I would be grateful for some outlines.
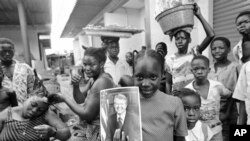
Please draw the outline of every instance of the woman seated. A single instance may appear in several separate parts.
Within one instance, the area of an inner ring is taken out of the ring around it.
[[[67,140],[70,136],[70,132],[68,127],[60,120],[56,114],[49,109],[50,103],[47,97],[41,96],[36,96],[34,95],[27,99],[22,105],[15,107],[10,107],[4,110],[0,114],[0,140],[3,141],[49,141],[50,137],[52,137],[63,141]]]
[[[104,66],[106,59],[106,53],[104,48],[97,48],[91,47],[85,50],[83,61],[83,65],[84,71],[88,78],[90,78],[85,85],[80,82],[82,76],[78,75],[72,76],[73,93],[74,101],[68,98],[63,95],[56,94],[54,98],[61,102],[65,102],[81,119],[80,124],[84,131],[83,135],[80,135],[83,140],[100,140],[100,119],[99,115],[100,111],[100,91],[104,89],[112,88],[115,86],[112,79],[109,74],[104,72]],[[74,133],[73,134],[74,136],[78,136]]]

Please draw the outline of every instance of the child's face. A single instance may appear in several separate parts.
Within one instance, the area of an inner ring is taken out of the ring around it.
[[[167,54],[167,51],[165,51],[163,45],[162,44],[158,44],[156,47],[156,52],[160,53],[164,58]]]
[[[188,47],[188,45],[190,41],[186,36],[184,32],[178,32],[175,37],[175,43],[178,50],[186,50]]]
[[[250,34],[250,19],[249,15],[243,15],[239,17],[236,21],[237,30],[238,30],[240,34],[246,35]]]
[[[135,69],[134,78],[135,86],[138,86],[141,94],[143,97],[148,98],[152,97],[158,88],[160,84],[161,76],[161,67],[157,61],[156,59],[149,57],[145,57],[143,58],[139,58],[139,59],[135,65]]]
[[[191,66],[191,70],[195,78],[195,80],[199,80],[198,81],[207,79],[207,76],[210,70],[210,69],[207,64],[206,64],[204,60],[200,59],[196,59],[192,61]]]
[[[94,57],[89,55],[85,55],[83,59],[83,68],[85,73],[89,78],[96,77],[98,76],[101,70],[101,63],[99,63],[99,61]]]
[[[213,57],[216,61],[220,61],[226,58],[227,58],[227,56],[230,50],[229,51],[229,47],[226,46],[224,42],[220,40],[216,40],[216,42],[215,40],[211,46],[211,53]]]
[[[200,116],[200,108],[201,104],[198,98],[194,96],[184,96],[182,99],[184,107],[184,108],[186,115],[188,127],[189,126],[195,125],[195,124],[199,118]]]
[[[132,54],[128,53],[125,55],[126,60],[129,64],[133,62],[133,58]]]

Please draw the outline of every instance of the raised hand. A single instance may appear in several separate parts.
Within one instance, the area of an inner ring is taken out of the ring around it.
[[[73,75],[71,79],[72,86],[73,85],[79,85],[80,82],[82,77],[80,76],[82,75],[75,74],[77,75]]]
[[[196,4],[198,3],[194,3],[194,13],[196,16],[200,16],[201,14],[200,7]]]

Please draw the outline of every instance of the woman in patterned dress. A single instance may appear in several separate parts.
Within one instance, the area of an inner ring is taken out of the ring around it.
[[[47,97],[37,96],[34,95],[27,99],[22,105],[15,107],[10,107],[6,109],[0,113],[0,140],[3,141],[49,141],[49,138],[52,137],[63,141],[68,139],[70,136],[70,132],[68,127],[58,117],[53,111],[49,110],[49,101]]]

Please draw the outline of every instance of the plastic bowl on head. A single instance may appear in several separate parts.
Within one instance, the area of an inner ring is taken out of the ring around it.
[[[157,15],[155,19],[157,20],[160,25],[162,30],[164,34],[170,34],[171,31],[175,29],[186,27],[190,27],[193,28],[194,22],[194,15],[193,10],[194,6],[191,4],[186,4],[188,5],[183,5],[169,9],[164,10],[164,11]]]

